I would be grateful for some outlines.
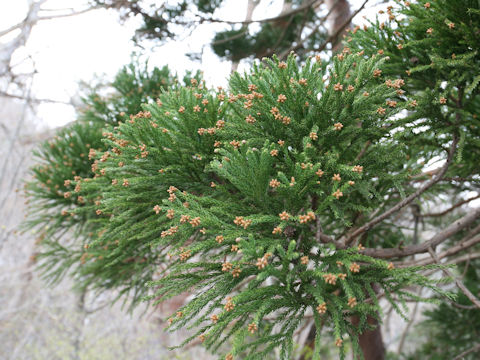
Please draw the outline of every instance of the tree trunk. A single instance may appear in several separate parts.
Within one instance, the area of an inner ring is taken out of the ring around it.
[[[359,342],[362,352],[364,356],[365,360],[385,360],[385,348],[383,342],[380,325],[379,325],[377,320],[369,316],[368,315],[367,321],[370,325],[374,325],[377,327],[373,330],[368,330],[363,332],[359,337]],[[352,317],[352,322],[354,325],[358,325],[359,320],[357,316]]]
[[[346,27],[345,24],[351,16],[350,6],[348,0],[327,0],[326,3],[328,10],[331,12],[327,19],[330,23],[329,30],[329,34],[330,36],[337,33],[340,28],[344,27],[344,31],[341,32],[332,42],[332,49],[333,53],[340,51],[342,47],[341,41],[346,30],[350,28],[350,23]]]
[[[359,337],[359,343],[365,360],[385,360],[385,348],[383,342],[380,325],[379,325],[377,320],[369,316],[367,320],[370,325],[376,325],[376,329],[368,331],[364,331]],[[316,332],[316,328],[314,324],[310,329],[304,345],[304,347],[307,347],[313,350],[315,345],[314,344]],[[351,319],[353,324],[357,327],[359,320],[357,316],[353,316]],[[299,360],[305,360],[305,352],[299,358]]]

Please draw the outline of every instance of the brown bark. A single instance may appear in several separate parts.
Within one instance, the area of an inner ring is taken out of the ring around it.
[[[369,316],[368,315],[367,322],[371,325],[377,326],[374,330],[367,330],[362,333],[359,337],[359,343],[365,360],[385,360],[385,348],[383,342],[380,325],[377,320]],[[352,317],[352,322],[355,326],[358,325],[359,320],[357,316]]]
[[[367,319],[368,324],[376,326],[374,330],[365,330],[359,337],[359,343],[365,360],[385,360],[385,349],[381,332],[381,328],[378,322],[375,318],[368,316]],[[309,348],[313,350],[315,346],[316,327],[313,324],[310,329],[304,345],[305,348]],[[359,320],[358,316],[352,316],[351,320],[354,325],[358,327]],[[305,352],[299,358],[299,360],[305,360]]]
[[[460,219],[458,219],[427,241],[416,245],[410,245],[403,248],[384,248],[380,249],[367,248],[361,251],[362,254],[373,257],[386,259],[398,257],[404,257],[416,254],[428,252],[429,248],[435,248],[455,234],[471,225],[473,223],[480,217],[480,208],[473,209]]]

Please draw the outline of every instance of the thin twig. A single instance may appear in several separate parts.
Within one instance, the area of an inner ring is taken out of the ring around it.
[[[230,24],[240,24],[247,25],[252,23],[256,23],[273,22],[295,14],[301,12],[310,7],[314,6],[318,0],[312,0],[296,8],[286,12],[282,13],[279,15],[274,17],[266,18],[258,20],[253,20],[253,19],[241,21],[228,21],[220,19],[216,19],[202,18],[201,22],[216,22]]]
[[[372,141],[368,140],[365,145],[355,159],[354,162],[356,162],[361,159],[366,152],[368,148],[371,144],[371,142]]]
[[[94,6],[89,8],[74,12],[64,14],[41,16],[35,19],[35,23],[39,21],[45,20],[49,20],[74,16],[86,13],[87,12],[100,8],[100,6]],[[21,22],[10,27],[0,32],[0,37],[1,37],[7,34],[28,24],[28,19],[26,19]],[[46,11],[41,9],[40,9],[40,11]],[[51,11],[52,9],[48,10]]]
[[[457,257],[447,261],[446,264],[447,265],[459,264],[459,263],[467,261],[467,262],[473,260],[480,258],[480,252],[475,252],[477,253],[471,253],[460,256]]]
[[[245,35],[248,31],[248,28],[245,28],[244,30],[236,34],[226,38],[215,41],[214,41],[210,44],[213,46],[222,44],[240,38]]]
[[[451,304],[453,306],[460,309],[465,310],[471,310],[476,309],[478,308],[474,305],[465,305],[454,302],[456,301],[450,300],[449,301]]]
[[[371,229],[373,227],[382,221],[409,204],[427,190],[438,182],[443,176],[447,171],[453,159],[456,148],[458,141],[458,137],[454,134],[452,143],[446,162],[436,176],[429,181],[408,197],[401,201],[391,208],[383,213],[362,226],[355,231],[346,239],[344,243],[349,243],[353,237],[354,238],[360,234]]]
[[[448,276],[453,278],[457,286],[464,294],[476,307],[480,309],[480,300],[477,299],[463,283],[459,278],[455,277],[455,275],[447,268],[443,268],[442,271]],[[432,248],[429,248],[429,252],[432,257],[435,261],[435,262],[439,264],[440,263],[435,253]]]
[[[192,23],[202,24],[205,23],[220,23],[234,25],[248,25],[254,23],[263,23],[274,22],[290,16],[300,12],[310,7],[315,6],[315,3],[320,0],[312,0],[302,5],[289,11],[285,12],[273,17],[256,20],[250,19],[251,20],[235,21],[227,20],[216,18],[210,18],[202,16],[198,14],[194,15],[198,18],[198,20],[186,21],[172,20],[174,19],[169,20],[170,23],[178,25],[192,25]],[[155,20],[166,21],[162,18],[158,17],[147,16],[150,18]],[[147,14],[140,12],[137,14],[143,15],[147,15]]]
[[[460,360],[464,358],[464,356],[465,356],[476,351],[480,351],[480,343],[467,350],[456,356],[453,360]]]
[[[280,59],[285,59],[293,50],[293,52],[301,48],[305,42],[315,34],[323,23],[328,18],[339,3],[338,1],[332,8],[330,8],[327,14],[320,19],[319,20],[321,23],[316,26],[312,30],[305,38],[299,40],[296,45],[293,45],[282,53],[279,56]],[[301,35],[301,33],[298,34]]]
[[[457,208],[463,205],[479,198],[480,198],[480,193],[479,195],[466,199],[463,200],[457,203],[451,207],[441,212],[435,213],[430,213],[422,214],[423,217],[440,217],[445,215]]]
[[[439,260],[456,254],[461,251],[468,249],[474,246],[480,242],[480,235],[473,237],[467,237],[463,239],[457,244],[451,247],[437,255]],[[431,264],[435,261],[429,258],[424,258],[416,260],[407,262],[401,262],[394,264],[398,267],[419,266],[423,266]],[[458,257],[456,263],[468,260],[466,258],[462,259]],[[470,256],[474,254],[466,254]]]
[[[463,217],[455,221],[446,228],[432,237],[431,239],[423,243],[411,245],[403,248],[367,248],[361,251],[362,254],[378,258],[385,258],[383,259],[408,256],[420,253],[426,253],[430,247],[434,248],[452,236],[468,226],[478,218],[480,217],[480,208],[474,209]]]
[[[418,307],[420,303],[418,300],[417,302],[415,302],[414,308],[411,315],[409,316],[409,320],[401,336],[401,337],[397,352],[399,355],[402,354],[406,338],[411,327],[415,320],[416,315],[418,310]],[[418,295],[420,298],[423,288],[420,287],[418,290]]]
[[[5,97],[17,99],[21,100],[25,100],[29,102],[40,103],[45,102],[54,103],[58,103],[68,105],[72,105],[72,103],[58,100],[42,98],[36,98],[26,97],[18,95],[12,94],[6,92],[0,91],[0,97]]]

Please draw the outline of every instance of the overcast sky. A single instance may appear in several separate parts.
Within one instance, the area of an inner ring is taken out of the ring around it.
[[[110,80],[121,67],[129,62],[132,52],[136,50],[131,39],[139,23],[135,18],[121,25],[116,11],[100,9],[76,16],[39,22],[33,29],[26,47],[16,52],[12,62],[22,64],[15,71],[30,71],[32,62],[24,60],[29,57],[34,61],[37,74],[34,81],[33,92],[38,98],[47,98],[69,102],[70,97],[77,93],[79,80],[90,82],[96,75],[103,75]],[[214,54],[209,46],[204,46],[213,35],[216,25],[202,26],[200,31],[195,31],[186,40],[168,44],[154,49],[149,56],[149,65],[154,66],[168,65],[172,70],[182,74],[187,70],[202,69],[208,84],[217,86],[225,84],[231,67],[230,63],[222,61]],[[48,126],[59,126],[75,119],[75,113],[73,107],[57,104],[41,104],[38,109],[38,115]],[[0,0],[0,30],[19,22],[26,16],[27,0]],[[227,6],[215,16],[232,20],[243,20],[245,16],[245,1],[229,0]],[[85,0],[49,0],[41,7],[50,9],[81,8],[85,4]],[[258,18],[270,17],[278,13],[280,9],[269,9],[268,14],[263,8],[258,8],[254,15]],[[202,63],[192,61],[184,55],[189,52],[200,52],[203,46]],[[352,6],[356,7],[360,5],[359,1],[351,0]],[[46,16],[52,12],[43,12]],[[372,10],[366,12],[372,14]]]

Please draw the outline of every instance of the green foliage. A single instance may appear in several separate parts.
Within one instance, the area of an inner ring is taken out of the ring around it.
[[[83,99],[83,106],[80,112],[79,120],[86,122],[98,122],[102,128],[107,124],[114,125],[125,118],[125,114],[135,114],[141,111],[141,104],[153,101],[166,89],[172,86],[176,80],[171,74],[167,66],[160,68],[155,67],[149,72],[147,63],[141,65],[138,59],[132,59],[131,63],[125,66],[120,70],[111,84],[103,84],[96,88],[90,89],[90,92]],[[189,81],[191,77],[187,76],[185,81]]]
[[[356,248],[340,250],[320,241],[318,233],[339,237],[346,232],[360,212],[372,210],[384,202],[417,166],[404,167],[405,148],[398,140],[403,122],[394,117],[405,105],[398,97],[401,80],[389,87],[374,75],[385,59],[374,58],[364,61],[357,55],[346,54],[332,62],[331,81],[325,82],[326,70],[319,62],[310,60],[299,68],[293,56],[285,63],[274,60],[255,66],[250,74],[231,76],[228,96],[225,92],[212,93],[199,83],[162,94],[156,103],[143,106],[145,110],[104,135],[104,143],[110,150],[97,154],[95,179],[75,182],[81,186],[80,194],[92,203],[75,211],[76,216],[96,211],[103,228],[96,233],[82,256],[84,262],[76,274],[83,287],[121,289],[120,294],[130,293],[133,304],[149,291],[147,284],[154,289],[150,299],[161,301],[187,291],[197,294],[172,320],[171,330],[189,326],[199,329],[193,337],[204,335],[206,346],[215,352],[229,339],[234,338],[231,353],[254,359],[280,346],[280,358],[291,358],[293,335],[309,312],[319,321],[331,323],[338,346],[343,349],[342,337],[349,335],[355,337],[367,327],[367,315],[378,317],[379,307],[371,284],[377,283],[401,314],[406,299],[414,296],[400,289],[413,283],[438,290],[431,281],[417,273],[418,268],[395,269],[387,262],[361,255]],[[354,327],[348,320],[351,315],[360,316],[360,326]],[[167,268],[158,275],[158,264],[164,264]],[[259,332],[253,340],[247,333]],[[210,322],[212,314],[219,318]]]
[[[26,195],[29,199],[29,215],[23,227],[38,230],[43,251],[38,255],[46,260],[42,265],[44,272],[49,275],[51,281],[54,282],[61,278],[71,266],[77,266],[81,261],[82,247],[87,238],[100,228],[95,211],[88,211],[97,199],[98,194],[86,196],[80,195],[80,187],[77,183],[79,179],[91,179],[94,175],[91,158],[96,152],[107,150],[102,141],[102,129],[107,126],[115,125],[121,119],[127,118],[127,114],[137,114],[141,109],[141,104],[154,100],[166,89],[173,86],[174,80],[166,66],[161,69],[155,68],[150,72],[147,68],[147,64],[143,65],[135,61],[121,69],[104,95],[105,89],[101,87],[92,89],[83,100],[84,105],[80,112],[78,121],[58,131],[54,139],[44,142],[33,152],[38,164],[31,168],[34,179],[25,184]],[[64,243],[64,236],[69,230],[73,230],[73,239],[79,238],[80,242]],[[189,81],[192,77],[188,73],[185,79]],[[75,213],[76,208],[83,210]]]
[[[480,152],[480,123],[478,117],[480,106],[479,88],[480,56],[478,50],[480,46],[480,16],[478,12],[480,5],[477,0],[441,0],[430,2],[423,0],[413,3],[397,2],[397,6],[390,11],[392,18],[382,24],[378,19],[365,30],[357,30],[349,44],[353,51],[364,51],[367,57],[380,52],[389,58],[383,69],[385,75],[389,76],[401,74],[407,74],[405,89],[411,93],[418,104],[418,110],[409,116],[412,122],[416,120],[411,130],[416,134],[415,139],[426,159],[431,158],[446,147],[451,138],[451,132],[458,132],[460,139],[457,161],[458,166],[454,168],[456,176],[467,177],[478,173],[478,168],[475,164]]]
[[[380,296],[405,318],[407,300],[438,302],[438,298],[421,298],[406,288],[413,286],[427,287],[443,297],[454,297],[440,286],[450,279],[432,280],[421,273],[442,268],[438,265],[399,267],[361,252],[362,246],[400,248],[414,243],[401,221],[388,220],[350,240],[351,233],[416,190],[427,179],[426,164],[444,160],[458,138],[458,148],[446,176],[467,177],[468,181],[443,182],[418,197],[419,204],[454,200],[478,181],[478,111],[480,106],[478,75],[478,2],[435,1],[428,7],[425,1],[401,7],[388,26],[377,23],[365,31],[355,29],[348,47],[326,64],[320,62],[320,56],[301,62],[292,54],[285,63],[274,57],[255,64],[247,74],[232,74],[227,90],[210,91],[199,78],[191,79],[189,86],[171,86],[163,93],[157,87],[167,72],[159,71],[148,85],[139,86],[140,82],[118,81],[119,95],[105,100],[90,98],[93,111],[84,113],[89,122],[84,122],[72,133],[65,132],[57,139],[58,147],[45,146],[38,156],[46,163],[37,168],[37,179],[29,185],[38,210],[49,209],[49,220],[34,215],[31,225],[55,223],[55,232],[77,222],[81,240],[63,247],[52,231],[46,233],[43,264],[54,279],[69,270],[81,288],[98,290],[113,289],[133,306],[143,299],[159,303],[179,294],[195,294],[170,319],[169,331],[186,328],[195,330],[184,344],[199,336],[208,348],[226,358],[259,359],[275,351],[279,359],[292,359],[294,333],[311,318],[317,328],[312,358],[319,360],[324,342],[320,328],[331,334],[343,360],[349,347],[361,357],[357,335],[370,328],[367,316],[381,321]],[[88,123],[104,127],[101,144],[91,145],[92,167],[87,161],[76,164],[68,157],[85,150],[89,132],[81,126]],[[216,40],[244,41],[247,47],[251,34],[236,31]],[[166,14],[175,17],[187,11],[186,2]],[[73,166],[79,175],[61,188]],[[200,11],[211,11],[206,2],[197,2]],[[61,154],[76,139],[66,160]],[[437,227],[446,217],[426,221]],[[452,60],[450,43],[455,41],[456,58]],[[352,325],[351,316],[359,317],[359,326]],[[233,56],[226,45],[222,51],[225,56]],[[266,33],[262,48],[273,38]],[[60,213],[68,205],[68,217]],[[55,190],[45,187],[50,179]],[[136,93],[145,90],[145,99]],[[139,112],[139,100],[145,103]]]
[[[87,261],[81,269],[81,280],[87,287],[90,283],[95,287],[103,288],[120,287],[135,294],[130,300],[134,304],[146,290],[145,284],[158,269],[158,265],[164,263],[168,250],[167,246],[157,243],[168,219],[164,216],[157,216],[153,210],[155,203],[168,196],[167,190],[171,183],[180,184],[186,191],[201,192],[210,186],[208,174],[204,172],[205,166],[211,161],[213,153],[213,135],[202,136],[198,135],[198,127],[215,130],[219,107],[219,101],[203,87],[194,92],[186,88],[180,88],[169,93],[162,94],[156,104],[148,106],[149,111],[141,112],[130,120],[120,124],[115,133],[107,132],[105,143],[111,150],[102,154],[94,164],[99,171],[97,179],[90,182],[81,180],[82,190],[86,198],[92,197],[98,202],[89,207],[77,210],[80,215],[86,212],[97,212],[99,221],[104,227],[90,244],[88,250],[88,258],[96,258],[96,261]],[[202,97],[205,105],[201,104],[197,97]],[[95,196],[101,193],[101,201]],[[198,105],[198,111],[191,110]]]
[[[395,17],[381,25],[379,20],[372,22],[370,27],[364,31],[358,29],[349,44],[354,51],[364,51],[366,56],[381,52],[390,58],[383,68],[385,75],[407,73],[405,86],[418,102],[418,110],[409,114],[409,118],[416,123],[415,136],[410,138],[411,148],[428,159],[444,151],[451,134],[457,132],[459,143],[454,165],[447,174],[452,181],[441,184],[423,197],[431,203],[433,209],[446,203],[452,205],[459,202],[466,191],[478,190],[479,181],[480,129],[478,116],[480,108],[480,90],[478,86],[480,67],[480,57],[478,51],[480,43],[480,3],[476,1],[461,1],[441,0],[428,2],[423,0],[408,5],[400,1],[391,13]],[[444,303],[426,313],[427,320],[418,327],[427,340],[411,355],[404,358],[451,359],[475,345],[479,329],[477,310],[467,308],[472,305],[462,292],[457,292],[458,302],[463,309],[451,303]],[[478,294],[478,261],[472,261],[463,280],[468,289],[474,294]],[[423,217],[423,222],[435,227],[439,227],[461,215],[461,211],[452,217]],[[449,245],[454,246],[466,234],[460,234]],[[424,202],[420,201],[422,212],[429,212]],[[464,357],[473,359],[478,357],[478,351]]]
[[[64,247],[59,242],[68,230],[73,229],[75,237],[83,237],[97,227],[88,221],[94,214],[85,213],[80,216],[73,216],[72,210],[86,205],[86,199],[79,194],[79,188],[71,186],[71,179],[90,178],[93,174],[88,158],[90,149],[102,147],[101,140],[101,129],[97,123],[75,123],[70,126],[58,132],[55,138],[42,144],[34,153],[37,163],[31,170],[34,178],[25,185],[26,194],[29,199],[29,215],[23,226],[27,228],[37,229],[39,233],[39,239],[42,243],[45,256],[49,259],[49,264],[44,264],[45,270],[50,275],[50,279],[53,283],[61,277],[69,267],[55,268],[59,261],[63,262],[65,257],[71,250]],[[73,265],[78,260],[77,256],[74,260],[68,260],[69,265]]]

